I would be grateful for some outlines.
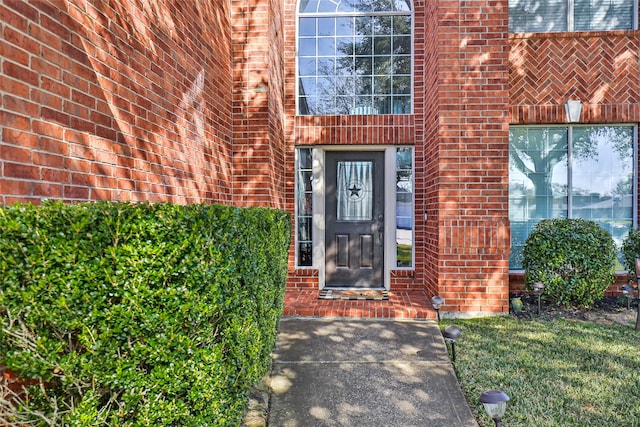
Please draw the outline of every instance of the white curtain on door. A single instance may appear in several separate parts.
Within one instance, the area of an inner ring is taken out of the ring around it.
[[[337,164],[337,221],[368,221],[372,220],[373,202],[373,162],[369,161],[339,161]]]

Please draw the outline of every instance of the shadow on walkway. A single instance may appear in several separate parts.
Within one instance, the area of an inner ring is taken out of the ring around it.
[[[436,427],[478,427],[460,388],[437,323],[429,321],[401,321],[383,320],[296,318],[286,317],[281,320],[270,383],[272,389],[268,422],[269,427],[361,426],[365,427]]]

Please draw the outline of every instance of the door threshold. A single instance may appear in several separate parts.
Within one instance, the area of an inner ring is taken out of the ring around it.
[[[320,291],[318,299],[333,300],[373,300],[380,301],[389,300],[388,291],[383,288],[374,288],[370,289],[360,288],[325,288]]]

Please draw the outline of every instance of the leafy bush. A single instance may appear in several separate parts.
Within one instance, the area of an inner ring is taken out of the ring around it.
[[[545,285],[544,296],[559,305],[576,305],[589,306],[602,297],[614,279],[614,268],[616,257],[616,246],[610,234],[594,222],[582,219],[562,219],[543,220],[536,225],[527,238],[523,251],[523,265],[528,286],[538,281]]]
[[[624,239],[622,245],[622,249],[624,265],[623,266],[629,273],[635,277],[635,259],[640,257],[640,229],[634,228],[629,231],[629,233]]]
[[[0,362],[27,381],[24,394],[9,404],[5,400],[2,417],[17,425],[39,419],[41,424],[78,426],[117,425],[238,426],[249,388],[267,372],[283,303],[290,230],[289,214],[268,208],[242,209],[218,205],[181,206],[100,202],[93,204],[46,203],[42,206],[20,205],[0,209]]]

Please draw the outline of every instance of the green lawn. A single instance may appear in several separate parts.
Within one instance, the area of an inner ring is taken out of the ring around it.
[[[510,396],[503,423],[505,427],[580,426],[620,426],[640,427],[640,333],[629,327],[588,323],[568,320],[542,321],[520,320],[510,317],[499,317],[469,320],[446,320],[462,329],[462,336],[456,344],[456,372],[463,390],[481,427],[493,427],[493,423],[485,413],[478,399],[481,392],[488,389],[501,389]]]

